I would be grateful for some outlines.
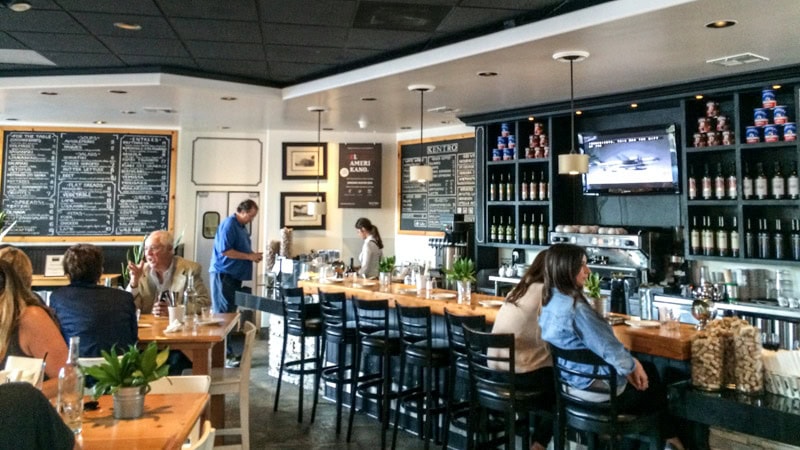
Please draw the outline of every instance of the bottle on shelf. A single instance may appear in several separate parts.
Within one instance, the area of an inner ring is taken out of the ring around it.
[[[492,215],[492,221],[490,229],[490,234],[489,241],[492,242],[497,242],[498,240],[496,221],[496,217]]]
[[[775,229],[772,237],[773,249],[774,258],[779,260],[786,259],[785,244],[785,236],[782,231],[782,225],[780,219],[775,219]]]
[[[738,197],[737,192],[738,186],[735,163],[731,162],[729,168],[728,175],[726,179],[727,191],[727,197],[730,199],[735,199]]]
[[[535,200],[539,199],[539,191],[538,184],[535,178],[535,172],[531,170],[531,176],[529,188],[529,195],[531,200]]]
[[[500,176],[499,180],[500,180],[498,185],[497,186],[497,200],[500,201],[504,201],[505,185],[504,176],[501,172]]]
[[[745,162],[742,180],[742,195],[743,199],[748,200],[754,198],[754,184],[752,176],[750,170],[749,164]]]
[[[740,254],[740,236],[738,230],[737,217],[733,215],[732,222],[732,227],[730,233],[730,242],[731,256],[739,258]]]
[[[770,235],[768,229],[768,224],[767,219],[759,219],[758,244],[758,257],[762,259],[767,259],[771,258],[771,254]]]
[[[755,197],[760,200],[766,199],[768,195],[768,183],[766,175],[764,169],[763,165],[760,161],[757,165],[757,175],[755,181]]]
[[[500,216],[500,221],[499,225],[497,229],[497,242],[501,242],[501,243],[505,241],[505,227],[503,221],[503,216]]]
[[[752,227],[751,219],[748,218],[746,222],[745,237],[745,258],[757,258],[757,237]]]
[[[791,252],[791,256],[794,261],[800,261],[800,219],[792,219],[791,226],[791,234],[790,238]]]
[[[505,197],[506,201],[513,201],[515,200],[514,193],[514,182],[511,174],[508,174],[506,185],[505,184],[506,193]]]
[[[505,234],[505,239],[507,243],[515,243],[515,229],[512,220],[511,216],[509,216],[508,219],[508,224],[506,225]]]
[[[698,255],[702,254],[701,239],[700,230],[697,226],[697,218],[695,215],[692,219],[692,227],[690,231],[690,253],[694,255]]]
[[[800,198],[800,183],[798,178],[797,163],[798,162],[794,161],[792,171],[787,178],[787,194],[790,199],[796,199]]]
[[[542,213],[540,216],[540,220],[537,231],[537,240],[539,245],[547,245],[548,243],[547,230],[548,228],[545,222],[544,214]]]
[[[489,185],[489,201],[496,201],[497,199],[497,187],[495,178],[495,174],[494,173],[491,175],[491,179]]]
[[[723,257],[730,256],[729,249],[729,236],[728,231],[725,227],[725,222],[724,217],[718,217],[718,228],[716,232],[716,245],[717,255]]]
[[[548,183],[546,173],[545,171],[540,171],[540,180],[538,188],[539,194],[539,200],[548,200]]]
[[[520,187],[520,200],[523,201],[527,201],[528,199],[528,190],[527,173],[523,171],[522,177],[522,181]]]
[[[529,231],[527,220],[527,213],[523,213],[523,219],[521,224],[520,233],[520,243],[524,245],[529,244],[528,237],[528,229]]]
[[[703,176],[701,180],[701,195],[703,199],[708,200],[712,198],[712,182],[711,178],[708,164],[704,164],[704,172]]]
[[[538,228],[535,222],[535,217],[534,213],[531,213],[531,221],[529,227],[529,234],[530,244],[535,245],[540,245],[540,242],[538,240]]]
[[[771,180],[771,187],[772,197],[775,199],[783,199],[785,196],[785,180],[782,173],[781,166],[779,161],[774,161],[774,167],[773,174]]]
[[[703,255],[708,256],[714,256],[714,232],[711,226],[711,221],[710,216],[703,216],[703,227],[701,231],[701,243],[703,250]]]
[[[78,364],[80,337],[74,336],[69,339],[69,348],[68,357],[65,365],[60,369],[58,381],[57,409],[66,425],[72,430],[74,434],[80,434],[82,429],[83,398],[84,396],[84,376]]]
[[[697,197],[697,181],[694,174],[694,166],[690,165],[689,168],[689,176],[687,180],[688,188],[688,200],[695,200]]]
[[[724,199],[726,195],[726,182],[725,178],[723,174],[722,163],[718,162],[716,168],[716,175],[714,179],[714,197],[719,200]]]

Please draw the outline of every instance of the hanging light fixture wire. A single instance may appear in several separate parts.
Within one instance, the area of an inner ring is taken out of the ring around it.
[[[570,142],[571,148],[569,154],[562,154],[558,156],[559,174],[567,174],[571,175],[584,174],[588,172],[588,155],[584,154],[578,154],[575,148],[575,141],[576,137],[575,130],[574,84],[574,75],[573,66],[575,62],[580,62],[588,57],[590,53],[583,51],[567,51],[563,52],[558,52],[553,55],[554,59],[564,62],[569,62],[570,66],[570,117],[571,127]]]
[[[317,156],[316,197],[315,201],[309,202],[308,201],[307,208],[309,215],[319,216],[327,214],[327,203],[322,200],[320,193],[319,182],[320,184],[320,172],[322,168],[323,160],[321,153],[321,115],[325,110],[325,108],[318,106],[312,106],[307,108],[309,111],[317,113]]]
[[[421,157],[423,158],[421,164],[410,166],[409,170],[410,180],[423,183],[432,181],[433,177],[432,167],[426,164],[424,158],[423,131],[424,105],[424,93],[429,92],[435,89],[433,85],[416,84],[407,86],[409,91],[418,91],[420,95],[420,148],[423,153]]]

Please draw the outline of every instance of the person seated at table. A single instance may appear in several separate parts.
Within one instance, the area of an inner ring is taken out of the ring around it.
[[[43,392],[49,397],[54,397],[57,393],[58,373],[67,360],[68,349],[65,342],[62,338],[54,315],[50,309],[40,303],[39,299],[27,288],[9,263],[5,261],[0,261],[0,368],[5,367],[7,356],[18,356],[45,359],[45,380],[42,386]]]
[[[174,240],[172,234],[164,230],[156,230],[147,236],[144,247],[144,257],[139,264],[129,262],[128,267],[131,281],[126,289],[133,294],[136,306],[144,314],[152,314],[157,315],[166,314],[166,303],[162,301],[156,301],[156,297],[163,291],[169,291],[183,293],[188,285],[189,276],[193,275],[194,285],[197,296],[198,307],[210,306],[211,302],[208,290],[202,279],[202,267],[197,263],[183,258],[174,254]]]
[[[5,383],[0,386],[0,448],[4,448],[19,450],[60,450],[81,449],[80,443],[76,441],[75,436],[50,403],[47,397],[32,385],[28,383]]]
[[[62,335],[65,342],[74,336],[80,336],[80,357],[99,357],[101,350],[109,351],[114,344],[122,351],[138,341],[138,331],[135,307],[133,297],[128,291],[97,285],[103,272],[103,256],[100,248],[90,244],[76,244],[65,251],[63,263],[64,269],[70,280],[69,286],[58,288],[50,295],[50,305],[60,322]]]
[[[360,266],[357,270],[358,275],[373,279],[379,275],[379,262],[383,255],[382,250],[384,246],[378,228],[368,219],[363,217],[356,220],[355,226],[357,233],[363,240],[362,250],[359,256],[359,260]]]
[[[545,265],[544,293],[540,324],[544,340],[560,348],[571,350],[586,349],[590,350],[616,369],[620,377],[618,381],[618,394],[622,411],[633,413],[645,412],[666,408],[666,389],[660,382],[655,366],[649,363],[642,364],[638,359],[634,358],[616,337],[611,327],[588,303],[583,292],[585,282],[591,272],[587,264],[587,255],[582,247],[571,244],[556,244],[549,247]],[[586,378],[567,374],[564,378],[573,389],[569,393],[587,401],[604,402],[609,400],[609,385],[601,380]],[[683,450],[682,442],[676,436],[674,423],[666,416],[661,422],[661,435],[667,438],[667,449]]]
[[[513,333],[515,340],[515,379],[521,386],[547,393],[539,406],[544,409],[552,410],[555,403],[552,361],[547,345],[542,339],[539,324],[539,317],[541,310],[546,250],[538,253],[531,265],[516,286],[507,296],[504,303],[498,312],[491,333],[498,334]],[[544,450],[552,438],[553,430],[553,420],[548,418],[539,420],[535,425],[532,437],[532,450]],[[489,349],[489,356],[500,356],[507,351]],[[507,365],[496,364],[498,370],[508,370]]]
[[[14,269],[21,280],[23,285],[28,289],[32,289],[33,271],[32,264],[27,254],[18,248],[13,246],[7,246],[0,249],[0,260],[7,261]],[[33,293],[40,301],[44,306],[46,304],[42,298],[35,292]]]

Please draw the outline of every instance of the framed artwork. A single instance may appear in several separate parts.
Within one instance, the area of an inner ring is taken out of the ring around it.
[[[283,161],[282,172],[282,179],[286,180],[293,179],[315,179],[319,176],[322,179],[327,179],[327,143],[321,142],[318,148],[317,143],[283,143],[282,150]]]
[[[309,230],[325,229],[325,215],[320,216],[310,215],[306,204],[311,201],[316,201],[318,195],[314,192],[280,192],[280,199],[281,210],[280,217],[280,228],[286,227]],[[319,195],[322,201],[326,201],[326,194],[322,191]]]

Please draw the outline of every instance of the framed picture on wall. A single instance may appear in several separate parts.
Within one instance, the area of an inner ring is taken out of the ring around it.
[[[282,150],[283,161],[282,170],[282,179],[286,180],[295,179],[315,179],[319,176],[320,179],[327,179],[327,143],[322,142],[318,148],[317,143],[283,143]]]
[[[287,227],[297,229],[315,230],[320,229],[325,229],[325,215],[317,216],[309,214],[307,203],[316,200],[319,196],[314,192],[280,192],[280,199],[281,210],[280,217],[280,228]],[[326,201],[326,194],[322,191],[319,195],[320,201]]]

